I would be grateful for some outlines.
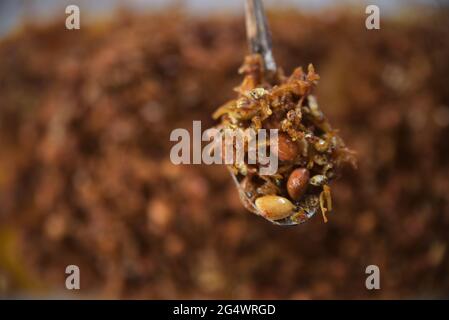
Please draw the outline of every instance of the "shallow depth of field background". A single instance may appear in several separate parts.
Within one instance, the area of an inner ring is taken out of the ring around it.
[[[321,78],[316,92],[320,106],[351,148],[358,152],[359,170],[348,170],[332,187],[335,208],[326,225],[318,215],[305,225],[281,229],[243,210],[226,168],[219,166],[174,166],[169,159],[171,129],[183,127],[191,129],[193,120],[202,120],[203,129],[213,125],[211,113],[234,95],[232,90],[241,80],[237,72],[246,52],[243,10],[240,1],[188,1],[165,6],[161,1],[99,1],[91,8],[88,1],[71,1],[81,6],[82,26],[78,32],[64,29],[64,1],[0,1],[0,238],[0,298],[36,297],[103,298],[286,298],[290,299],[337,298],[447,298],[449,294],[449,139],[449,12],[445,1],[374,1],[381,9],[381,30],[369,31],[365,29],[365,4],[343,1],[283,1],[279,7],[267,0],[276,60],[288,75],[296,66],[313,63]],[[81,268],[81,291],[65,290],[65,267],[74,263]],[[381,291],[368,291],[365,287],[365,268],[373,263],[381,269]]]

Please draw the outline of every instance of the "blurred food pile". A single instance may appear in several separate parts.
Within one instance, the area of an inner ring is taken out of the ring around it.
[[[62,20],[43,26],[27,25],[0,43],[0,296],[65,295],[65,266],[75,264],[81,268],[81,291],[69,293],[77,297],[144,298],[359,298],[448,297],[449,293],[449,164],[449,59],[447,11],[400,19],[382,20],[381,31],[367,31],[364,26],[365,16],[339,12],[304,16],[291,10],[270,12],[269,18],[274,40],[275,58],[288,75],[295,66],[313,63],[321,78],[317,94],[322,109],[350,147],[358,152],[359,170],[345,172],[344,179],[332,184],[335,208],[326,225],[318,215],[302,226],[289,228],[277,227],[243,209],[225,166],[174,166],[169,160],[171,130],[182,127],[191,129],[192,120],[203,120],[203,128],[214,125],[210,116],[214,109],[234,96],[232,90],[241,80],[237,72],[246,52],[244,22],[240,16],[190,17],[178,11],[139,16],[123,12],[109,21],[82,27],[80,31],[67,31]],[[373,263],[381,268],[381,289],[375,292],[365,289],[365,268]]]

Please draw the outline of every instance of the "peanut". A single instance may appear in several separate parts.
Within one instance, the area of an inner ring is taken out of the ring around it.
[[[310,175],[309,171],[305,168],[296,168],[290,175],[287,182],[287,190],[290,197],[294,200],[299,200],[306,190],[309,182]]]
[[[275,147],[273,151],[273,152],[277,153],[278,157],[281,161],[293,161],[298,156],[299,152],[299,148],[296,142],[292,141],[288,135],[284,133],[280,133],[278,136],[278,141],[277,148]]]
[[[286,198],[274,195],[267,195],[256,199],[255,204],[261,214],[266,218],[272,220],[279,220],[285,218],[289,216],[294,212],[295,206]]]

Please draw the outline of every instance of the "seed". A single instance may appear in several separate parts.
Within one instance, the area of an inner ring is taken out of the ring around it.
[[[335,172],[334,172],[332,163],[327,163],[323,166],[322,173],[322,174],[326,176],[329,179],[331,179],[335,177]]]
[[[261,98],[269,92],[263,88],[255,88],[253,89],[247,93],[249,97],[253,98],[253,99],[257,100]]]
[[[305,203],[306,207],[311,208],[317,207],[319,204],[319,197],[315,195],[310,195],[305,199]]]
[[[314,175],[310,180],[310,184],[314,185],[315,186],[321,186],[327,183],[327,177],[323,175]]]
[[[278,158],[282,161],[293,161],[298,156],[299,152],[299,148],[296,142],[292,141],[288,135],[281,132],[278,136],[278,140],[277,149],[275,146],[273,151],[276,155],[277,152]]]
[[[309,171],[305,168],[296,168],[290,175],[287,182],[287,189],[288,193],[293,200],[299,200],[306,190],[309,181],[310,175]]]
[[[289,216],[294,212],[295,206],[286,198],[274,195],[267,195],[256,199],[255,204],[258,209],[263,216],[268,219],[273,220],[277,220],[285,218]]]
[[[316,154],[314,157],[314,162],[318,165],[323,166],[327,164],[328,162],[327,158],[326,157],[322,155]]]
[[[319,139],[314,145],[316,150],[320,152],[326,152],[329,146],[328,142],[322,139]]]

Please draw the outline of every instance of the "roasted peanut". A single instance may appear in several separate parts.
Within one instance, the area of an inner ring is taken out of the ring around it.
[[[293,200],[299,200],[304,193],[306,191],[310,176],[309,170],[305,168],[296,168],[290,175],[287,182],[287,189],[288,193]]]
[[[299,148],[296,142],[292,141],[288,135],[284,133],[280,133],[278,136],[278,141],[277,148],[275,147],[273,151],[278,154],[278,158],[282,161],[293,161],[298,156],[299,152]]]
[[[274,195],[268,195],[256,199],[255,204],[258,209],[263,216],[268,219],[273,220],[279,220],[285,218],[289,216],[294,212],[295,206],[287,199],[283,197]]]

